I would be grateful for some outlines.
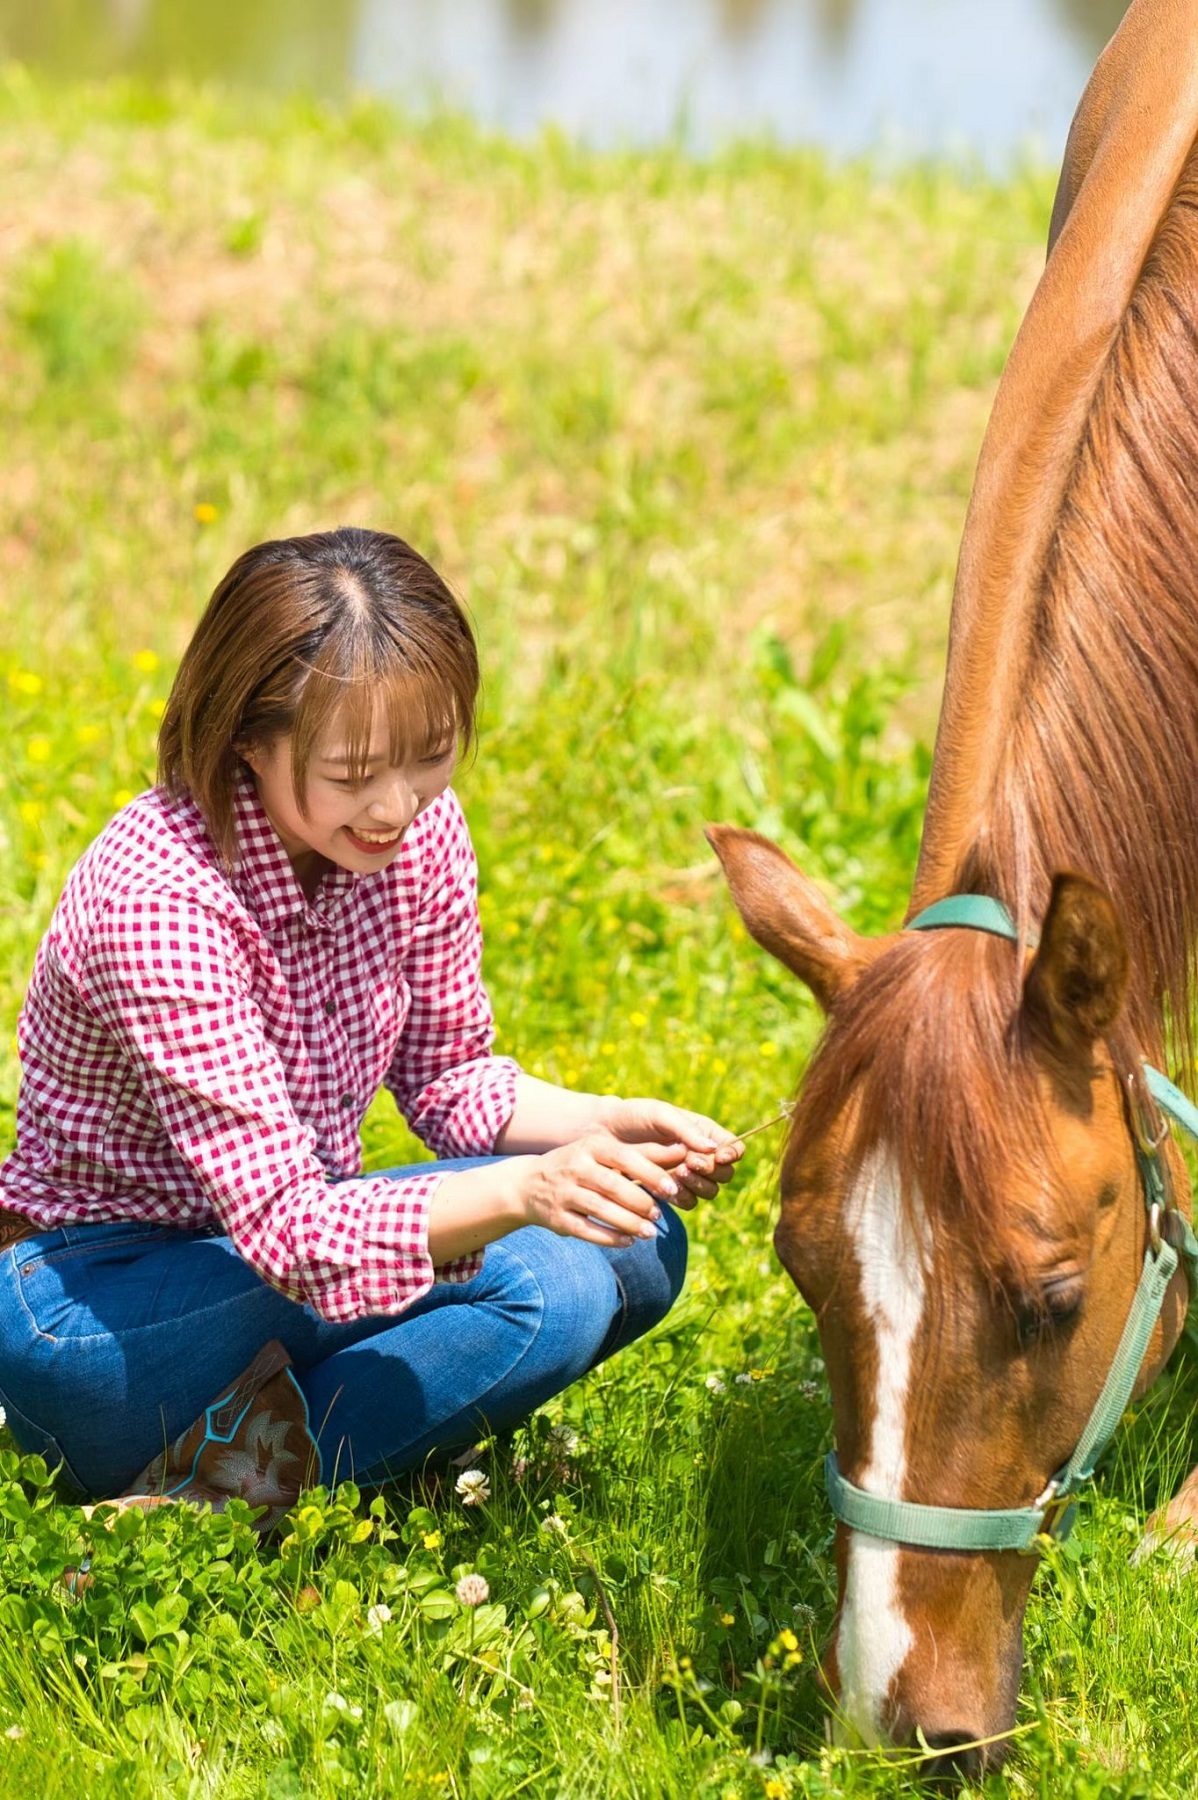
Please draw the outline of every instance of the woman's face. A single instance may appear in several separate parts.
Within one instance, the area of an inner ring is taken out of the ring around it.
[[[302,884],[310,888],[320,876],[321,859],[360,874],[386,867],[396,856],[410,823],[450,784],[456,763],[456,740],[452,735],[428,757],[391,765],[386,715],[379,705],[373,718],[369,757],[363,782],[352,781],[348,770],[344,729],[335,719],[314,749],[307,772],[307,816],[301,813],[293,784],[291,738],[283,735],[266,748],[242,749],[242,756],[253,772],[261,804]]]

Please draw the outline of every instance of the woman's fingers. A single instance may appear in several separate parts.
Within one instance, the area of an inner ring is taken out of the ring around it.
[[[605,1134],[585,1142],[585,1150],[594,1160],[596,1167],[610,1169],[631,1182],[641,1184],[657,1197],[673,1200],[678,1184],[670,1172],[671,1164],[654,1154],[660,1147],[652,1145],[628,1145]]]
[[[611,1231],[633,1239],[651,1240],[658,1235],[655,1224],[621,1205],[615,1200],[594,1191],[584,1191],[570,1200],[569,1209],[572,1213],[583,1216],[593,1223],[608,1227]]]

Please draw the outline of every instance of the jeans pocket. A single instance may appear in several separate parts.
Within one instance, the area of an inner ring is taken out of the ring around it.
[[[51,1472],[57,1470],[60,1486],[71,1494],[86,1498],[88,1491],[76,1474],[58,1440],[17,1408],[7,1393],[0,1389],[0,1403],[3,1407],[7,1425],[18,1447],[23,1454],[37,1454],[42,1456]]]

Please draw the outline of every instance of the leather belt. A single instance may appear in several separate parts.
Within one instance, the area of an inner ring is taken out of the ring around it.
[[[0,1253],[45,1229],[32,1220],[12,1210],[0,1207]]]

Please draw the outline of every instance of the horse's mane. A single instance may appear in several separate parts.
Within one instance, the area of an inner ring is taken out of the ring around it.
[[[1191,155],[1116,333],[1079,438],[1034,595],[1028,659],[979,830],[960,857],[953,888],[1000,897],[1027,931],[1043,919],[1054,873],[1069,869],[1090,875],[1110,893],[1124,924],[1131,958],[1130,987],[1113,1060],[1129,1070],[1137,1054],[1159,1059],[1168,1040],[1187,1074],[1193,1057],[1194,945],[1198,930],[1198,155]],[[851,1100],[857,1112],[853,1158],[884,1142],[897,1155],[905,1194],[921,1193],[934,1229],[958,1227],[1000,1257],[1003,1198],[1012,1157],[1043,1155],[1044,1138],[1034,1067],[1019,1016],[1021,960],[1010,942],[952,930],[900,938],[878,958],[836,1010],[812,1065],[796,1116],[794,1153],[801,1158]]]
[[[981,830],[960,863],[958,885],[998,896],[1025,922],[1043,917],[1053,873],[1066,868],[1087,873],[1107,889],[1122,917],[1132,958],[1127,1025],[1149,1053],[1162,1048],[1164,1012],[1189,1068],[1198,921],[1198,157],[1192,156],[1155,241],[1102,372],[1066,485],[1032,614],[1031,648],[1020,707],[1010,727]]]

